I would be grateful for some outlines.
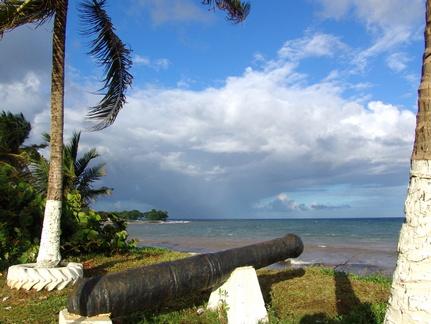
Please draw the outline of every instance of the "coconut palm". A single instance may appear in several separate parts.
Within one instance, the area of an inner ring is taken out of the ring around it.
[[[81,132],[75,132],[69,144],[65,146],[65,163],[70,175],[72,176],[71,181],[67,188],[69,192],[76,190],[79,192],[82,198],[82,203],[83,207],[88,207],[90,203],[96,201],[98,197],[110,195],[113,189],[107,187],[93,188],[93,184],[102,177],[106,176],[105,168],[107,163],[99,163],[90,167],[90,163],[100,155],[95,148],[92,149],[78,158],[78,151]]]
[[[202,0],[202,4],[208,5],[213,8],[216,7],[221,10],[227,11],[227,15],[226,19],[236,24],[241,22],[246,19],[250,11],[251,6],[249,2],[242,2],[238,0]]]
[[[0,166],[7,164],[13,167],[16,172],[21,172],[25,165],[22,162],[22,147],[24,142],[28,137],[31,130],[31,126],[22,113],[18,114],[13,114],[10,112],[3,111],[0,115]]]
[[[12,30],[19,26],[31,23],[39,25],[54,17],[52,56],[51,105],[50,163],[48,180],[47,197],[39,254],[37,260],[38,267],[45,268],[51,268],[57,266],[60,261],[60,223],[63,189],[63,137],[64,115],[64,80],[65,46],[68,0],[1,0],[0,5],[0,39],[5,31]],[[110,19],[104,8],[106,0],[84,0],[79,2],[83,23],[89,27],[84,29],[85,33],[95,37],[91,44],[92,48],[89,54],[95,56],[104,68],[105,76],[101,92],[104,98],[94,107],[90,108],[89,117],[96,120],[95,130],[100,130],[112,124],[125,103],[125,93],[132,81],[132,77],[128,71],[131,66],[130,52],[116,34]],[[237,23],[245,19],[250,9],[250,5],[236,0],[205,0],[201,3],[226,11],[230,20]]]
[[[106,163],[99,163],[90,167],[91,162],[100,156],[96,149],[94,148],[78,157],[79,143],[82,132],[74,132],[70,142],[64,146],[63,185],[64,198],[69,194],[76,190],[80,193],[82,201],[82,207],[86,208],[89,207],[90,203],[96,201],[98,197],[109,195],[113,189],[107,187],[93,188],[93,184],[106,174],[105,169]],[[32,169],[33,175],[36,179],[35,186],[40,194],[46,195],[49,167],[49,161],[39,154],[32,159]],[[45,144],[40,147],[49,146],[50,138],[49,134],[45,133],[41,135],[45,138]]]
[[[393,276],[393,280],[387,313],[386,314],[385,323],[431,323],[431,206],[430,202],[431,192],[431,117],[431,55],[431,0],[426,0],[425,50],[423,55],[422,76],[418,93],[418,109],[415,133],[415,141],[411,158],[410,179],[407,197],[405,203],[405,212],[406,218],[401,230],[398,246],[398,255],[397,266]]]
[[[47,191],[47,199],[39,254],[37,260],[38,266],[44,268],[51,268],[57,266],[60,261],[60,223],[63,189],[63,150],[64,98],[64,69],[66,28],[68,1],[64,0],[46,1],[36,0],[16,1],[3,1],[0,6],[0,34],[7,30],[13,29],[23,24],[32,23],[42,24],[54,15],[51,99],[51,133],[50,162]],[[131,82],[132,76],[128,73],[131,63],[128,50],[115,33],[113,26],[103,7],[105,1],[95,1],[83,1],[81,9],[85,18],[84,21],[91,24],[92,35],[97,34],[91,52],[105,67],[106,76],[102,90],[106,93],[97,106],[91,109],[91,117],[99,121],[95,128],[100,129],[108,126],[114,122],[116,116],[125,103],[125,93]]]

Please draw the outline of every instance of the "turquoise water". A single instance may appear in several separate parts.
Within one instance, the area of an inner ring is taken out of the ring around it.
[[[269,240],[283,236],[288,233],[293,233],[301,237],[305,247],[303,254],[291,262],[298,265],[309,264],[321,264],[345,271],[351,271],[362,274],[379,272],[385,275],[390,275],[394,270],[396,263],[396,251],[399,233],[403,220],[402,218],[370,218],[366,219],[316,219],[266,220],[206,220],[174,221],[163,223],[132,223],[128,225],[129,238],[138,238],[140,242],[139,246],[148,246],[163,247],[184,252],[199,253],[214,252]]]

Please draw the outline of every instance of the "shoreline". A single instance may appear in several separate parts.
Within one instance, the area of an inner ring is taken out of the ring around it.
[[[167,223],[170,221],[165,221],[159,220],[161,221],[153,220],[137,220],[135,221],[126,221],[126,223],[127,225],[132,224],[139,224],[154,223],[158,224],[159,223]]]
[[[396,219],[368,219],[340,220],[256,220],[170,221],[159,223],[150,223],[144,220],[130,223],[128,227],[129,238],[137,238],[140,242],[138,246],[158,247],[170,250],[195,254],[210,253],[254,244],[278,238],[290,233],[294,233],[302,239],[304,246],[304,251],[298,258],[289,260],[291,266],[297,266],[320,265],[340,271],[351,272],[362,275],[378,273],[386,277],[391,277],[396,267],[397,255],[397,237],[403,221]],[[276,268],[286,267],[287,263],[280,263],[271,267]]]
[[[298,258],[294,258],[272,264],[266,269],[281,270],[288,267],[299,268],[311,266],[320,266],[342,272],[353,273],[362,276],[378,274],[386,278],[391,278],[395,269],[396,263],[396,251],[377,251],[374,249],[366,249],[354,247],[338,246],[322,246],[310,244],[305,244],[303,253]],[[142,237],[137,247],[154,247],[181,252],[188,253],[191,255],[212,253],[244,246],[257,243],[252,241],[247,242],[241,241],[231,241],[227,242],[221,240],[193,238],[154,238],[142,240]]]

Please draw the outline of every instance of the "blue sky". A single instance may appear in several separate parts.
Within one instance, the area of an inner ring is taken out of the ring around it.
[[[167,210],[171,218],[308,218],[331,217],[402,217],[409,175],[409,161],[413,143],[417,95],[423,50],[424,0],[353,0],[251,1],[252,9],[247,21],[235,26],[226,21],[224,13],[210,10],[197,0],[135,0],[111,1],[106,8],[120,36],[132,49],[134,83],[127,95],[127,103],[114,125],[100,132],[83,132],[80,146],[84,152],[94,147],[102,155],[98,162],[107,162],[107,176],[99,184],[115,188],[111,197],[100,199],[93,207],[97,210],[148,210],[153,208]],[[6,34],[0,42],[0,109],[16,113],[23,112],[34,128],[27,144],[42,142],[41,133],[49,131],[49,109],[51,24],[46,24],[35,30],[23,27]],[[75,1],[70,1],[67,50],[65,141],[69,139],[73,131],[86,129],[86,107],[93,105],[101,98],[91,93],[100,88],[101,71],[87,54],[86,40],[80,34]]]

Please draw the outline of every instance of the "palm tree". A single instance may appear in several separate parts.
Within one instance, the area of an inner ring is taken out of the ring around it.
[[[72,181],[68,185],[67,190],[69,193],[74,190],[76,190],[81,194],[83,207],[87,208],[91,202],[96,201],[98,197],[110,195],[113,189],[107,187],[93,188],[93,183],[106,175],[105,168],[107,163],[99,163],[89,168],[89,164],[100,155],[95,148],[85,153],[78,159],[78,151],[81,132],[75,132],[68,146],[65,146],[65,170],[67,164],[67,169]]]
[[[52,59],[51,100],[51,121],[50,125],[51,133],[50,162],[46,205],[39,253],[37,260],[38,267],[45,268],[54,268],[60,263],[60,223],[63,189],[63,152],[64,100],[64,77],[65,47],[68,0],[1,0],[0,5],[0,39],[5,31],[12,30],[19,26],[31,23],[42,24],[54,16]],[[103,99],[94,107],[90,109],[89,118],[99,121],[93,129],[100,130],[112,124],[125,103],[125,93],[132,81],[132,77],[128,71],[131,66],[130,52],[118,37],[109,17],[103,8],[106,0],[79,0],[83,21],[88,27],[85,31],[96,38],[91,43],[92,49],[89,54],[95,56],[104,68],[105,74],[104,84],[100,92],[104,95]],[[205,0],[201,3],[226,11],[230,20],[237,23],[245,19],[250,9],[249,3],[242,3],[237,0]]]
[[[29,136],[31,129],[31,125],[25,118],[23,114],[13,114],[10,112],[3,111],[0,115],[0,166],[7,164],[11,166],[17,172],[23,171],[24,165],[22,162],[23,154],[21,149],[24,142]]]
[[[241,22],[245,20],[249,13],[251,8],[250,2],[242,2],[238,0],[202,0],[202,4],[207,5],[213,8],[216,7],[220,10],[227,11],[227,15],[226,19],[236,24]]]
[[[42,268],[52,268],[57,266],[61,259],[60,252],[60,223],[63,189],[63,151],[64,99],[64,72],[66,28],[68,0],[27,0],[25,1],[10,1],[2,2],[0,8],[0,36],[5,31],[29,23],[35,23],[42,24],[54,15],[51,99],[51,135],[50,162],[47,191],[47,198],[45,210],[43,229],[41,237],[40,249],[37,260],[38,266]],[[104,97],[97,106],[91,109],[91,118],[98,119],[97,130],[106,127],[113,123],[116,116],[125,103],[125,92],[131,83],[132,77],[128,72],[131,62],[128,56],[130,52],[124,45],[115,33],[113,26],[103,7],[105,1],[95,1],[83,1],[81,8],[86,22],[91,23],[91,35],[97,34],[91,52],[105,67],[106,76],[102,90],[106,90]]]
[[[397,266],[393,276],[393,280],[387,313],[385,319],[385,323],[431,323],[431,206],[430,202],[431,190],[431,83],[431,0],[426,0],[425,50],[423,57],[422,76],[418,92],[418,109],[415,133],[415,141],[411,158],[410,179],[407,197],[405,203],[405,212],[406,218],[401,230],[398,246],[398,255]]]
[[[100,155],[95,148],[92,149],[78,158],[79,144],[81,132],[74,132],[69,144],[64,145],[63,184],[63,198],[67,197],[67,195],[76,189],[80,194],[82,199],[82,207],[88,208],[91,202],[96,201],[98,197],[110,195],[113,189],[107,187],[93,188],[93,183],[106,175],[105,168],[107,163],[99,163],[89,168],[90,163]],[[35,186],[40,194],[46,195],[49,169],[49,161],[45,159],[42,155],[38,154],[32,161],[31,169],[36,180]],[[50,139],[50,135],[46,133],[42,134],[46,143],[40,147],[45,147],[49,145]]]

